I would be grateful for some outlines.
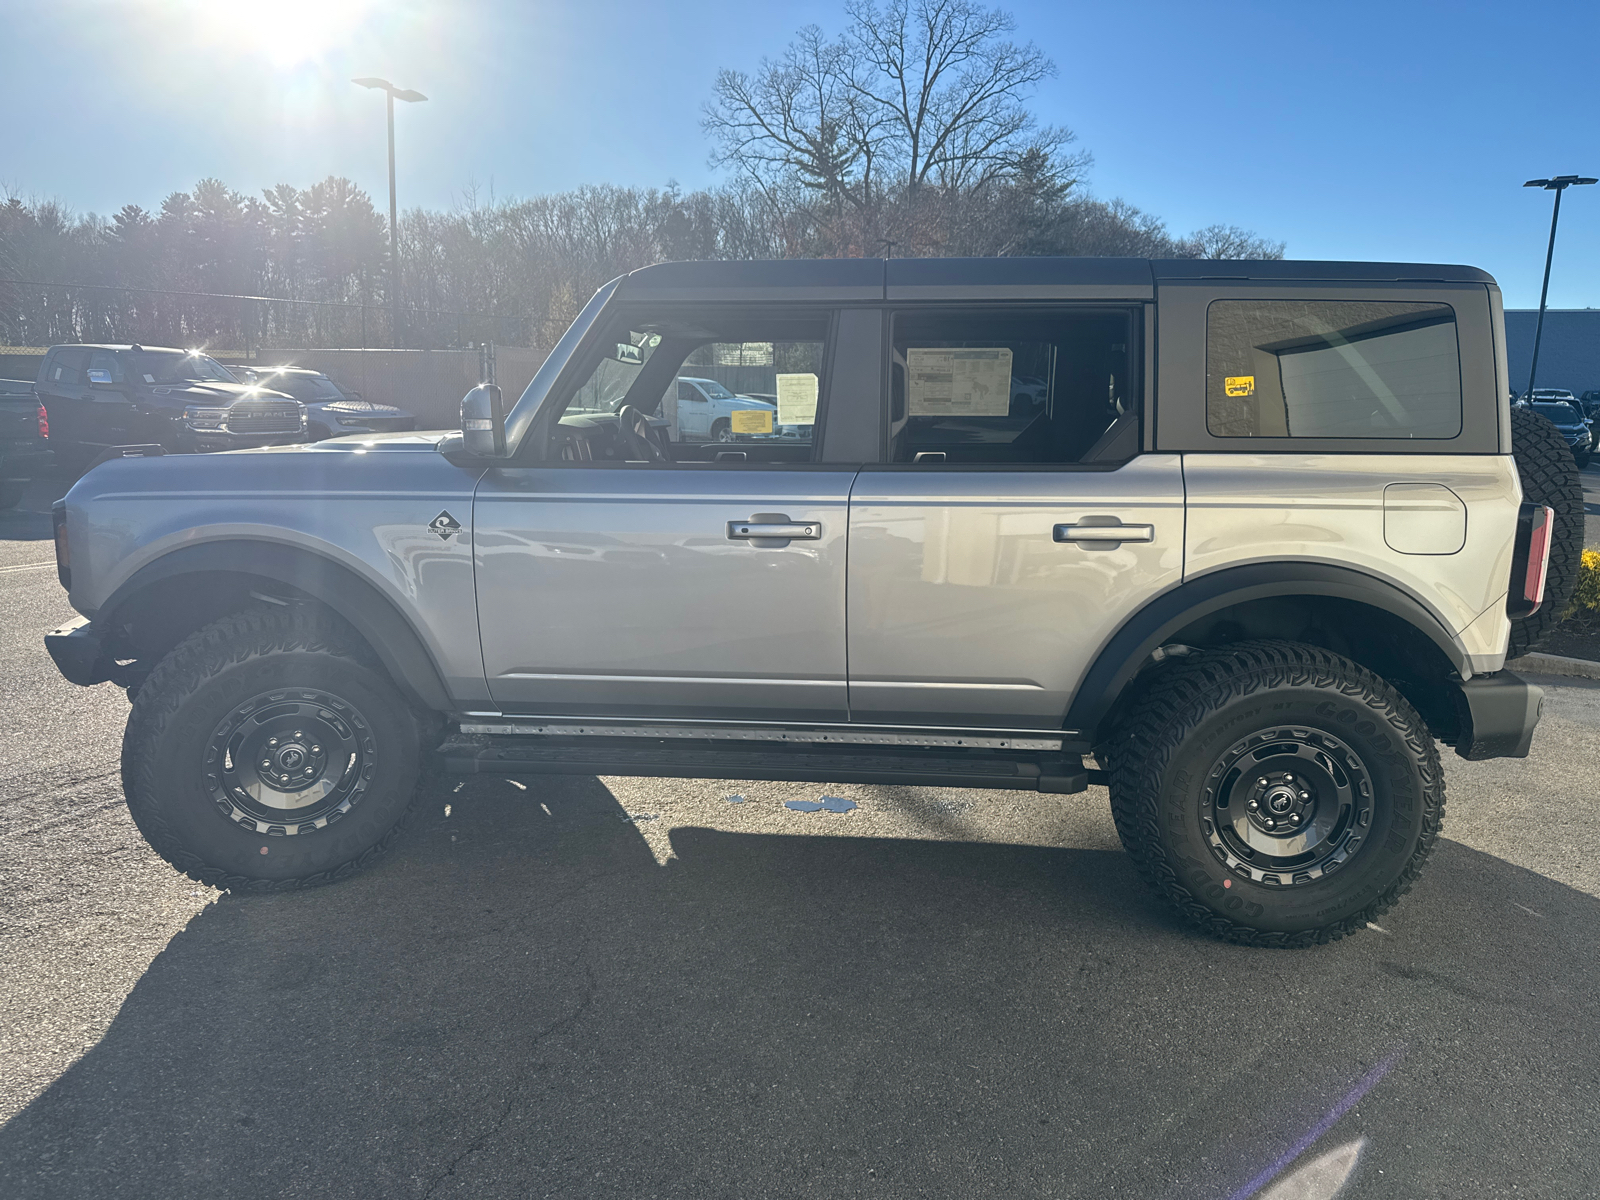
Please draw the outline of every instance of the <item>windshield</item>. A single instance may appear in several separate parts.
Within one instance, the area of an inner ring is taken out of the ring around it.
[[[1546,417],[1556,424],[1573,424],[1579,422],[1580,418],[1572,406],[1563,402],[1536,402],[1531,407],[1539,414]]]
[[[698,379],[694,381],[710,399],[735,399],[735,395],[725,387],[716,381],[707,379]]]
[[[305,403],[342,400],[346,398],[332,380],[323,375],[301,375],[261,373],[258,378],[259,387],[286,393]]]
[[[211,382],[238,383],[237,378],[218,362],[203,354],[186,354],[179,352],[142,351],[129,354],[133,375],[147,384],[171,384],[187,382]]]
[[[578,389],[567,408],[567,412],[613,412],[622,404],[635,381],[661,340],[658,334],[636,331],[626,331],[625,340],[619,340],[610,346],[587,381]]]

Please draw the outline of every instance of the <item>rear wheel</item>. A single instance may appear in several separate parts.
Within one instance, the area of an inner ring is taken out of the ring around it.
[[[21,483],[5,483],[0,485],[0,511],[8,510],[17,506],[24,495],[25,485]]]
[[[1319,648],[1283,642],[1241,643],[1175,666],[1142,698],[1109,749],[1113,814],[1124,845],[1148,880],[1190,921],[1217,937],[1254,946],[1305,946],[1333,941],[1377,918],[1411,887],[1437,836],[1443,814],[1443,785],[1436,747],[1418,713],[1385,682],[1352,662]]]
[[[1550,420],[1527,408],[1511,408],[1512,447],[1525,502],[1550,506],[1555,513],[1544,604],[1530,617],[1513,619],[1507,656],[1518,657],[1538,647],[1560,621],[1576,583],[1584,540],[1585,509],[1578,462]]]
[[[365,867],[393,842],[411,812],[418,777],[419,733],[416,719],[397,691],[335,617],[312,606],[263,606],[225,618],[189,637],[157,665],[135,696],[123,746],[123,784],[131,815],[148,841],[169,863],[200,882],[234,890],[273,891],[332,881]]]

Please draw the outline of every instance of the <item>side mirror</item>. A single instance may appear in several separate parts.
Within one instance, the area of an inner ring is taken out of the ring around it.
[[[502,390],[495,384],[480,384],[463,396],[460,409],[464,448],[467,452],[481,457],[502,458],[507,457]]]

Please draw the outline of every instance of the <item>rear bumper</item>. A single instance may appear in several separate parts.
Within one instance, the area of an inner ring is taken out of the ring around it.
[[[0,445],[0,482],[27,482],[50,470],[54,464],[54,454],[51,449],[29,445],[15,446]]]
[[[1455,686],[1455,701],[1459,726],[1455,749],[1459,756],[1474,761],[1495,758],[1526,758],[1541,713],[1543,690],[1524,681],[1512,672],[1502,670],[1492,675],[1477,677]]]

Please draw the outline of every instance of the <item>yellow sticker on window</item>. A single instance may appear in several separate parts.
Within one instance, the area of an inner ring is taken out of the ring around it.
[[[731,431],[737,434],[764,434],[772,432],[773,424],[772,420],[773,412],[770,408],[760,410],[736,410],[731,413]]]
[[[1240,376],[1238,377],[1225,377],[1225,394],[1230,397],[1243,397],[1253,395],[1255,387],[1255,376]]]

